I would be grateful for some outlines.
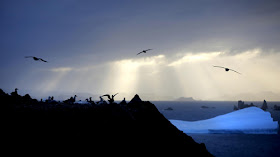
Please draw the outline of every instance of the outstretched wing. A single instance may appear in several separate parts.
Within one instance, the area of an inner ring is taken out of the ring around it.
[[[109,97],[107,98],[110,99],[110,95],[108,94],[104,94],[106,95],[102,95],[102,97],[105,96]]]
[[[137,55],[138,55],[142,53],[143,53],[143,51],[136,54]]]
[[[226,67],[218,66],[212,66],[215,67],[224,68]]]
[[[239,74],[242,74],[232,69],[228,69],[235,72]]]
[[[141,54],[142,53],[147,53],[145,52],[153,49],[147,49],[145,50],[144,50],[138,53],[137,55]]]
[[[119,93],[115,93],[117,94],[113,95],[113,97],[117,95]]]
[[[46,62],[48,61],[41,59],[43,58],[39,58],[41,61]]]
[[[35,56],[25,56],[25,58],[33,58]]]

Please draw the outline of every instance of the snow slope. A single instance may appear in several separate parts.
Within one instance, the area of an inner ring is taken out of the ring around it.
[[[190,122],[191,121],[173,120],[169,121],[179,129],[186,133],[233,133],[256,134],[277,134],[279,126],[277,121],[273,121],[270,113],[262,110],[262,109],[255,107],[251,107],[239,110],[223,115],[218,116],[210,119]]]

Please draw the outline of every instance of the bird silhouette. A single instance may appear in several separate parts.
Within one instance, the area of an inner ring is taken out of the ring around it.
[[[74,95],[74,97],[71,96],[69,99],[63,101],[64,103],[68,103],[72,104],[75,103],[77,95]]]
[[[103,96],[101,97],[106,96],[108,97],[108,101],[111,103],[115,102],[114,101],[114,97],[119,93],[114,94],[116,95],[112,95],[112,97],[108,94],[103,95]]]
[[[36,57],[32,56],[25,56],[25,58],[33,58],[33,60],[38,61],[40,61],[47,62],[47,61],[41,58]]]
[[[15,88],[15,91],[11,93],[11,96],[18,96],[18,91],[17,93],[18,89],[19,88]]]
[[[138,55],[142,53],[146,53],[148,51],[153,49],[146,49],[148,50],[144,50],[136,54]]]
[[[227,71],[228,72],[230,70],[239,74],[242,74],[232,69],[226,68],[227,67],[218,66],[214,66],[212,67],[224,68],[226,72]]]

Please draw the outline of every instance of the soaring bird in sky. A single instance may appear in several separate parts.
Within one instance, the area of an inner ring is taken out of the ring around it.
[[[40,61],[47,62],[47,61],[41,58],[36,57],[32,56],[25,56],[25,58],[33,58],[33,60],[38,61]]]
[[[137,55],[142,54],[140,53],[145,53],[150,50],[153,50],[151,49],[146,49],[148,50],[144,50],[138,53]]]
[[[242,74],[232,69],[226,68],[227,67],[218,66],[214,66],[212,67],[224,68],[226,70],[224,71],[229,71],[230,70],[239,74]]]

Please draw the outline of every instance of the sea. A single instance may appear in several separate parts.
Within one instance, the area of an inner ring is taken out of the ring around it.
[[[280,135],[278,130],[278,134],[186,134],[193,138],[197,143],[204,143],[208,151],[212,154],[217,157],[280,157]],[[234,105],[237,106],[238,102],[236,101],[151,101],[166,118],[174,120],[194,121],[203,120],[215,117],[221,115],[229,113],[234,111]],[[278,121],[278,125],[280,122],[280,112],[273,109],[274,105],[280,106],[280,102],[271,102],[267,101],[268,108],[266,112],[270,112],[272,117],[274,121]],[[264,101],[260,101],[246,102],[245,100],[245,104],[253,103],[256,107],[261,107]]]

